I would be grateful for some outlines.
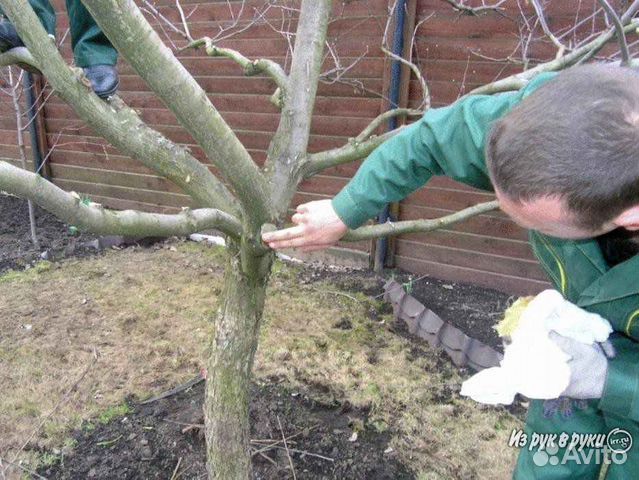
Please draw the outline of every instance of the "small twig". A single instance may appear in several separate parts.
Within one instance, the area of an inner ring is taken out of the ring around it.
[[[96,443],[97,446],[102,446],[104,447],[113,445],[119,441],[123,436],[124,435],[119,435],[119,436],[111,440],[110,440],[99,442]]]
[[[271,442],[270,444],[256,451],[255,453],[266,451],[273,447],[277,446],[282,440],[266,439],[264,440],[251,440],[251,443],[262,443]],[[305,431],[301,431],[286,438],[290,441],[300,435]],[[316,428],[320,425],[318,423],[306,430],[310,431]]]
[[[404,116],[408,117],[411,116],[422,116],[425,112],[419,109],[397,108],[384,112],[377,117],[355,138],[355,142],[360,143],[365,141],[374,134],[377,129],[383,124],[392,118]]]
[[[544,33],[552,42],[558,49],[556,56],[557,59],[562,56],[566,50],[566,46],[559,41],[559,40],[550,29],[547,23],[543,9],[543,8],[539,2],[539,0],[530,0],[535,10],[543,31]]]
[[[621,66],[627,66],[630,64],[631,57],[622,21],[607,0],[598,0],[612,21],[614,26],[621,53]]]
[[[490,5],[484,5],[476,7],[472,7],[465,5],[462,1],[450,0],[442,0],[448,3],[456,9],[462,12],[472,15],[477,15],[480,13],[487,11],[498,11],[503,10],[502,4],[504,4],[506,0],[499,0],[496,4]]]
[[[198,384],[204,380],[204,375],[200,374],[186,382],[158,395],[144,401],[139,404],[144,405],[175,395],[191,388]]]
[[[193,40],[191,35],[185,15],[179,0],[176,0],[176,6],[179,12],[183,27],[189,41]]]
[[[177,474],[182,461],[182,457],[179,457],[179,459],[173,471],[173,473],[170,479],[170,480],[174,480],[177,478]]]
[[[290,447],[289,451],[294,453],[298,453],[304,456],[309,456],[322,459],[327,461],[334,462],[335,460],[334,458],[328,457],[321,455],[302,450],[291,448]],[[284,447],[276,446],[271,447],[273,448],[280,449],[284,450]]]
[[[295,480],[297,479],[295,471],[287,442],[279,417],[280,416],[276,416],[278,424],[286,451],[289,462],[290,467],[292,472],[293,478]]]
[[[262,451],[258,451],[254,453],[256,453],[263,457],[264,458],[268,461],[277,466],[277,463],[271,458],[263,452]]]

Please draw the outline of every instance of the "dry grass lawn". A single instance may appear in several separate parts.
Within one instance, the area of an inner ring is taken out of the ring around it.
[[[222,280],[223,249],[190,243],[178,243],[159,249],[113,251],[99,257],[39,265],[30,271],[0,275],[0,456],[5,463],[16,456],[28,465],[56,460],[56,453],[73,447],[69,431],[108,421],[127,412],[126,397],[145,398],[192,378],[204,364]],[[260,378],[277,378],[294,388],[309,390],[322,401],[336,399],[371,408],[370,424],[362,427],[393,431],[392,446],[421,479],[508,479],[517,452],[507,446],[509,434],[520,422],[503,410],[484,408],[457,395],[461,379],[456,369],[428,347],[412,343],[387,329],[393,318],[389,314],[374,320],[369,317],[370,308],[382,308],[381,301],[356,292],[345,292],[325,281],[303,286],[297,282],[298,267],[278,263],[271,282],[255,373]],[[334,328],[339,321],[350,321],[351,329]]]

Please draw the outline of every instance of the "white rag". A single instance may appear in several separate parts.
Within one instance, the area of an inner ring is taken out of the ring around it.
[[[606,341],[613,330],[609,322],[599,315],[588,312],[565,300],[557,290],[546,290],[534,298],[523,312],[517,327],[511,336],[512,344],[505,346],[504,357],[499,366],[484,370],[473,376],[462,384],[461,394],[481,403],[490,404],[511,404],[517,392],[533,399],[557,399],[566,389],[570,382],[569,356],[549,338],[549,332],[554,331],[562,335],[586,344]]]

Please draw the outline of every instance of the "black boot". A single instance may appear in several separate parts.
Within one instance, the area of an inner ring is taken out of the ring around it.
[[[7,20],[5,19],[0,20],[0,53],[4,53],[15,48],[26,47],[20,38],[14,26]],[[40,71],[31,65],[24,63],[16,63],[17,66],[31,73],[40,74]]]
[[[0,20],[0,53],[3,53],[11,49],[18,47],[24,47],[24,44],[20,38],[14,26],[7,20]]]
[[[119,78],[117,68],[111,65],[100,64],[87,67],[84,68],[85,75],[90,82],[95,93],[100,97],[104,99],[115,94],[119,85]]]

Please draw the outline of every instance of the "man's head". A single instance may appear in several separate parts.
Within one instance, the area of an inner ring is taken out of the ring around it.
[[[486,155],[488,168],[502,209],[523,226],[554,236],[568,238],[590,238],[619,227],[639,231],[639,74],[631,69],[606,65],[589,65],[569,69],[535,91],[494,125],[487,142]]]

